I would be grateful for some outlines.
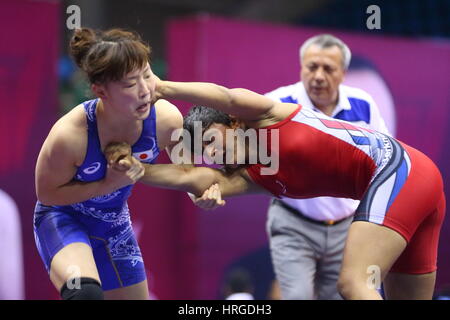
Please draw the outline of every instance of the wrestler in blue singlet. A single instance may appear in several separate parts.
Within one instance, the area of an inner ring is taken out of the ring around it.
[[[92,198],[86,201],[64,206],[47,206],[37,201],[34,216],[34,231],[37,248],[49,273],[52,259],[60,249],[72,243],[81,242],[88,244],[92,249],[102,285],[103,290],[110,290],[136,284],[146,279],[145,270],[141,253],[132,228],[127,202],[133,186],[129,185],[107,195]],[[106,174],[107,163],[101,149],[97,128],[96,111],[98,99],[83,102],[86,113],[88,128],[88,139],[87,152],[83,163],[78,169],[74,178],[77,181],[90,182],[103,179]],[[137,142],[132,146],[133,155],[142,162],[151,163],[159,156],[156,133],[156,118],[154,105],[152,106],[148,117],[144,121],[141,135]]]

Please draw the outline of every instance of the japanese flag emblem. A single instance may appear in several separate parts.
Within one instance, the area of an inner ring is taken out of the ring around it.
[[[133,156],[142,162],[147,162],[153,160],[154,154],[153,155],[153,150],[149,149],[151,150],[148,150],[140,152],[135,152],[134,151]]]

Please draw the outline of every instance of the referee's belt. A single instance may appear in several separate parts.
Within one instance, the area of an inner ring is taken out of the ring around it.
[[[299,210],[290,206],[282,201],[278,199],[273,199],[272,205],[273,204],[280,205],[280,206],[294,214],[302,219],[312,223],[324,226],[331,226],[336,225],[348,219],[349,217],[344,218],[339,220],[316,220],[307,216],[304,214]]]

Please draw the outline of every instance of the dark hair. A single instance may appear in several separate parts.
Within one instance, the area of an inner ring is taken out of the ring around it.
[[[132,31],[128,31],[121,29],[112,29],[105,31],[96,31],[89,28],[83,28],[75,30],[70,42],[70,53],[76,63],[87,75],[91,83],[105,83],[109,81],[116,81],[121,79],[128,73],[140,68],[143,68],[149,60],[149,56],[151,51],[150,47],[144,43],[138,34]]]
[[[230,115],[212,108],[203,106],[193,106],[184,117],[184,121],[183,125],[184,129],[188,130],[192,137],[194,133],[195,122],[200,121],[202,126],[202,131],[206,130],[214,123],[225,124],[223,125],[231,126],[233,120]]]
[[[223,124],[230,127],[234,120],[231,116],[223,112],[214,109],[209,107],[201,106],[193,106],[184,117],[184,121],[183,125],[184,129],[188,131],[191,137],[194,137],[194,129],[199,126],[195,122],[201,122],[201,129],[202,133],[210,127],[213,123]],[[191,150],[193,153],[194,144],[195,143],[191,143]]]

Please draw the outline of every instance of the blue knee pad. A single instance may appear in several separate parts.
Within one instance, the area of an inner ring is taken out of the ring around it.
[[[66,283],[62,286],[60,293],[62,299],[65,300],[104,300],[104,294],[100,284],[97,280],[90,278],[85,278],[81,277],[80,280],[80,284],[77,289],[77,287],[70,289]]]

